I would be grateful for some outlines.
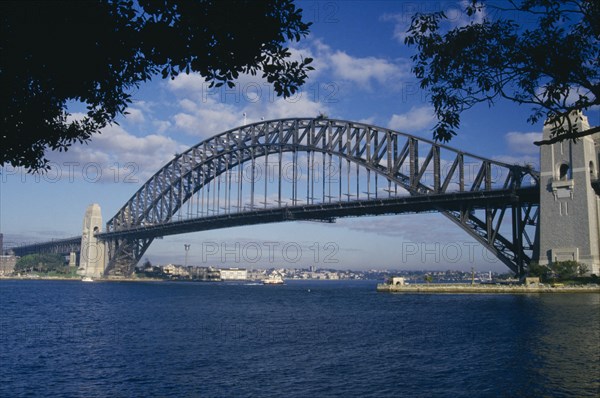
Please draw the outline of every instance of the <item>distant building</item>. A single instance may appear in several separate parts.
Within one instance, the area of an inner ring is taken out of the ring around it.
[[[266,278],[266,272],[263,270],[256,270],[252,269],[254,270],[248,270],[247,273],[247,279],[250,280],[256,281],[260,281]]]
[[[223,268],[225,269],[220,269],[221,279],[222,280],[224,281],[229,280],[247,280],[247,270],[243,268]]]
[[[392,277],[390,281],[389,280],[390,284],[394,285],[398,285],[402,286],[406,284],[405,278],[403,277]]]
[[[17,257],[13,255],[0,255],[0,276],[2,276],[11,275],[14,271],[17,260]]]
[[[204,267],[188,266],[188,270],[190,278],[194,280],[207,281],[218,281],[221,276],[219,270],[211,267]]]
[[[172,264],[168,264],[163,267],[163,272],[168,275],[172,276],[181,277],[185,277],[189,276],[189,273],[185,268],[178,265]]]

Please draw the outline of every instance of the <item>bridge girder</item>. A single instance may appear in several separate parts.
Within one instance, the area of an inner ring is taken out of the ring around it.
[[[75,237],[31,244],[15,247],[11,250],[18,256],[23,256],[31,254],[42,254],[46,253],[59,254],[68,254],[72,252],[79,252],[81,244],[81,236]]]
[[[390,196],[402,190],[415,197],[463,193],[506,191],[516,192],[525,187],[538,187],[539,175],[530,168],[510,165],[463,152],[435,142],[385,128],[342,120],[293,118],[261,122],[233,129],[205,140],[170,161],[142,186],[107,224],[106,239],[110,239],[108,272],[126,274],[130,273],[152,241],[153,237],[108,237],[129,230],[141,230],[171,223],[176,213],[196,194],[203,189],[209,189],[212,183],[249,163],[253,174],[258,159],[276,158],[275,164],[279,166],[277,199],[273,199],[276,208],[295,207],[302,201],[309,205],[332,203],[332,195],[326,195],[324,184],[321,198],[315,198],[311,193],[310,168],[315,166],[315,157],[322,156],[324,177],[326,158],[330,163],[335,159],[339,164],[339,192],[337,203],[347,202],[353,196],[359,199],[359,170],[365,170],[369,178],[374,177],[376,190],[366,196],[378,195],[377,178],[383,178],[388,184]],[[535,239],[528,226],[536,226],[538,201],[529,198],[509,204],[494,205],[490,202],[483,217],[477,215],[467,202],[460,210],[439,207],[439,211],[480,242],[515,272],[521,272],[530,261]],[[299,152],[307,157],[307,197],[299,197],[298,177],[291,180],[291,206],[284,205],[281,170],[283,154],[291,154],[295,171]],[[251,192],[250,205],[243,209],[239,199],[236,206],[226,202],[223,214],[234,214],[233,207],[240,207],[236,212],[253,211],[258,207],[255,197],[256,184],[253,178],[239,186],[240,197],[243,189]],[[347,162],[348,179],[347,192],[342,194],[343,161]],[[356,170],[357,192],[350,191],[350,171],[353,166]],[[507,234],[503,221],[513,220],[512,234]],[[511,217],[505,217],[507,211],[511,212]],[[427,154],[420,158],[419,152]]]

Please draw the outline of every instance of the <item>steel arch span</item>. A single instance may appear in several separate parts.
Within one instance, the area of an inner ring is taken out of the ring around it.
[[[338,217],[428,211],[439,211],[487,248],[514,272],[522,273],[533,257],[537,227],[539,198],[539,174],[528,167],[510,165],[471,154],[419,137],[368,124],[323,118],[292,118],[258,122],[215,135],[179,154],[151,177],[107,223],[106,232],[99,236],[108,243],[107,274],[130,274],[154,238],[172,234],[225,227],[304,219],[331,221]]]

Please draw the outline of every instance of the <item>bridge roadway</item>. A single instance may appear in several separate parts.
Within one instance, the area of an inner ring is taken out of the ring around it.
[[[334,222],[336,218],[430,212],[472,210],[489,208],[508,207],[521,204],[539,204],[539,187],[533,186],[516,189],[449,193],[342,202],[327,204],[303,205],[262,209],[217,215],[158,224],[138,226],[134,228],[96,234],[99,239],[106,240],[121,238],[154,238],[172,235],[238,226],[272,223],[287,221],[311,221]],[[16,255],[21,255],[43,252],[61,252],[78,251],[82,236],[18,247],[14,249]]]

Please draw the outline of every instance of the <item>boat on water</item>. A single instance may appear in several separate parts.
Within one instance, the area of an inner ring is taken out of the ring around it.
[[[93,279],[89,276],[85,276],[81,279],[82,281],[83,282],[93,282]]]
[[[283,278],[279,275],[272,275],[265,279],[263,280],[263,284],[266,285],[279,285],[284,284],[284,282]]]

